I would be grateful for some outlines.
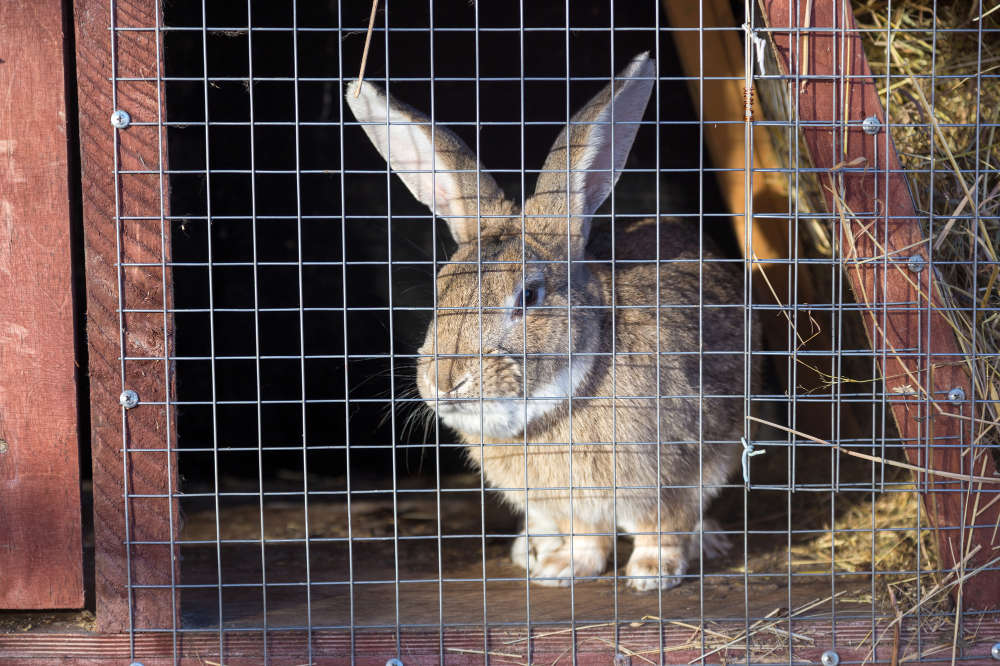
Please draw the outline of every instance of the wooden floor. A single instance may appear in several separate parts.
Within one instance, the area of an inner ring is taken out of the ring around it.
[[[651,616],[683,622],[703,618],[734,622],[802,611],[804,618],[872,618],[871,576],[795,570],[794,585],[789,585],[787,556],[781,539],[752,543],[745,568],[742,539],[722,561],[708,561],[702,577],[696,561],[686,583],[660,594],[632,592],[609,571],[600,579],[577,582],[572,589],[525,585],[524,571],[509,560],[510,536],[518,525],[505,509],[486,503],[484,556],[479,495],[470,492],[442,503],[442,536],[438,538],[437,505],[434,499],[398,497],[394,516],[391,498],[352,503],[352,544],[346,542],[347,506],[338,502],[310,503],[308,566],[303,538],[304,512],[301,502],[269,505],[263,517],[266,547],[257,543],[191,544],[182,547],[182,615],[184,628],[218,628],[220,620],[226,628],[286,628],[311,626],[327,628],[421,626],[485,627],[588,624],[613,621],[638,622]],[[257,503],[223,509],[219,525],[222,541],[260,539],[261,520]],[[183,537],[186,541],[215,539],[215,510],[187,515]],[[619,538],[617,565],[622,573],[631,547],[630,540]],[[222,592],[218,589],[220,561]]]
[[[526,586],[522,571],[509,560],[510,536],[518,527],[509,512],[471,492],[442,499],[440,520],[434,495],[399,494],[351,502],[351,550],[346,542],[347,508],[343,501],[310,502],[308,568],[302,502],[269,503],[262,518],[256,503],[222,504],[217,522],[214,507],[185,511],[184,542],[182,550],[182,622],[180,627],[137,627],[134,634],[96,634],[89,616],[57,614],[0,615],[0,662],[35,666],[58,662],[93,666],[138,660],[147,666],[223,663],[235,666],[269,663],[275,666],[355,664],[380,666],[400,655],[406,664],[561,664],[610,664],[616,654],[630,654],[632,664],[752,661],[756,663],[818,663],[822,652],[834,646],[844,662],[949,661],[953,650],[962,663],[989,664],[989,648],[1000,639],[1000,612],[970,617],[958,635],[949,616],[907,616],[894,632],[892,611],[872,600],[870,575],[811,571],[808,564],[794,563],[790,580],[785,534],[757,535],[746,546],[738,540],[727,558],[708,563],[703,576],[692,570],[690,581],[664,593],[632,593],[611,576],[577,583],[573,589]],[[618,551],[619,571],[627,560],[631,544],[622,537]],[[260,541],[262,521],[265,541],[263,558]]]

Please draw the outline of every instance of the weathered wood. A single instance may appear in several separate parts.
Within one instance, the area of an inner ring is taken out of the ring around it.
[[[562,625],[535,625],[530,638],[524,627],[515,626],[490,628],[484,637],[482,628],[447,628],[442,635],[435,629],[403,629],[398,652],[393,631],[356,629],[353,636],[354,663],[382,666],[388,659],[401,656],[405,664],[450,664],[482,664],[484,647],[492,653],[489,663],[528,663],[528,644],[531,648],[531,663],[547,664],[568,662],[575,636]],[[843,663],[889,663],[894,647],[893,632],[887,628],[889,620],[837,620],[813,617],[803,620],[781,620],[775,628],[799,635],[791,650],[780,632],[757,632],[750,640],[754,662],[819,663],[823,650],[836,649]],[[575,633],[577,664],[610,664],[616,651],[639,653],[649,661],[658,662],[661,634],[664,663],[683,664],[696,662],[701,654],[700,636],[687,627],[669,622],[618,626],[617,647],[614,625],[601,622],[580,623]],[[57,634],[0,635],[0,660],[15,659],[18,664],[53,663],[88,664],[129,663],[129,635]],[[218,632],[194,632],[178,635],[176,655],[170,634],[140,634],[135,637],[135,657],[144,664],[204,664],[210,661],[220,662]],[[921,638],[921,664],[950,663],[953,634],[949,625],[932,631],[913,618],[905,618],[896,645],[899,659],[917,660],[917,632]],[[268,663],[278,665],[304,664],[309,661],[306,632],[299,630],[272,630],[267,633]],[[352,632],[325,629],[312,632],[312,664],[345,664],[352,655]],[[956,656],[965,664],[991,665],[990,648],[1000,637],[1000,622],[994,617],[982,620],[970,640],[958,643]],[[264,632],[231,632],[224,636],[225,664],[262,664]],[[736,640],[731,648],[706,656],[705,663],[729,663],[746,660],[746,640]],[[743,622],[724,622],[712,625],[713,634],[706,639],[706,653],[720,643],[719,636],[739,636],[745,627]],[[877,645],[872,653],[873,634]]]
[[[173,321],[163,310],[170,305],[169,276],[161,247],[169,253],[169,223],[157,217],[168,208],[166,177],[161,174],[160,156],[166,154],[166,132],[162,127],[135,125],[116,133],[110,124],[115,89],[118,107],[130,113],[133,123],[156,123],[165,112],[158,57],[155,4],[144,0],[118,0],[113,23],[106,0],[76,0],[75,9],[87,286],[94,490],[97,625],[104,632],[175,627],[175,593],[169,589],[140,589],[133,593],[133,616],[129,618],[129,576],[133,585],[166,585],[179,580],[171,545],[133,545],[127,554],[125,540],[171,541],[180,525],[176,500],[164,497],[177,489],[176,459],[164,449],[175,447],[174,412],[161,405],[142,404],[124,414],[118,399],[123,387],[137,391],[141,401],[163,402],[172,390],[172,367],[163,359],[171,349],[169,337]],[[161,311],[150,314],[126,313],[122,319],[124,334],[119,337],[119,302],[126,307]],[[125,493],[163,495],[128,501],[129,525],[125,525]],[[152,174],[115,174],[115,157],[121,169],[145,169]],[[124,378],[119,363],[123,353],[141,359],[125,362]],[[153,216],[152,220],[119,219],[119,215]],[[109,32],[111,26],[144,30]],[[151,263],[153,267],[128,267],[128,263]],[[142,77],[153,80],[121,81],[130,77]]]
[[[743,47],[738,32],[724,29],[738,26],[728,0],[704,0],[698,3],[679,0],[663,0],[663,6],[674,32],[670,33],[683,69],[696,113],[701,109],[702,131],[714,168],[724,170],[715,173],[722,195],[733,214],[734,230],[741,247],[745,241],[744,138],[744,81],[725,77],[744,77]],[[755,172],[751,183],[754,212],[764,217],[769,213],[783,216],[787,210],[787,191],[784,174],[779,173]],[[752,239],[754,253],[761,259],[783,258],[788,254],[788,231],[774,222],[761,223],[758,219]],[[781,166],[767,132],[757,131],[752,145],[753,163],[757,169],[773,169]],[[775,288],[785,290],[785,280],[774,279]],[[780,270],[782,265],[773,265],[773,270]],[[709,30],[689,30],[701,27]]]
[[[886,119],[861,41],[849,2],[791,2],[787,0],[761,0],[783,73],[813,76],[788,83],[797,99],[802,132],[814,167],[827,171],[821,179],[829,208],[838,218],[839,246],[855,297],[862,306],[866,331],[880,363],[887,398],[911,463],[936,470],[991,477],[997,471],[989,451],[973,444],[975,430],[970,407],[971,390],[967,367],[945,318],[933,271],[909,272],[905,263],[912,254],[928,259],[927,239],[923,236],[901,165],[886,127]],[[939,554],[945,568],[973,569],[996,558],[1000,502],[995,501],[1000,484],[954,483],[933,475],[917,475],[929,519],[936,530]],[[995,565],[965,585],[959,596],[966,608],[1000,607],[1000,572]],[[873,137],[861,130],[862,119],[875,116],[883,129]],[[948,399],[950,389],[962,388],[965,399]],[[962,566],[965,554],[979,548]],[[810,32],[793,32],[808,24]]]
[[[71,234],[64,60],[65,52],[62,5],[58,0],[0,2],[0,181],[0,573],[0,609],[79,608],[84,602],[81,533],[80,477],[71,263]]]

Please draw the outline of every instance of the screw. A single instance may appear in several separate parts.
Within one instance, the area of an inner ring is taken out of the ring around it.
[[[130,666],[145,666],[140,662],[136,661],[131,663]]]
[[[619,653],[614,656],[613,662],[614,666],[630,666],[631,662],[630,657],[621,653]]]
[[[827,650],[822,653],[821,657],[821,661],[824,666],[838,666],[840,660],[839,655],[836,651],[832,650]]]
[[[1000,642],[993,644],[991,651],[991,655],[994,660],[1000,661]]]
[[[878,134],[881,128],[881,124],[879,120],[876,116],[869,116],[862,121],[862,127],[864,132],[870,135]]]
[[[120,404],[126,409],[131,409],[139,404],[139,395],[133,390],[129,389],[122,392],[119,399]]]
[[[387,661],[385,666],[404,666],[403,662],[399,659],[395,658],[394,658],[387,660]]]
[[[914,273],[918,273],[923,270],[927,262],[920,254],[909,256],[907,264],[909,270]]]
[[[948,393],[948,400],[952,402],[960,402],[965,400],[965,394],[964,390],[960,387],[956,387],[951,389]]]
[[[111,115],[110,121],[112,126],[118,129],[125,129],[131,125],[131,118],[129,113],[123,110],[115,110]]]

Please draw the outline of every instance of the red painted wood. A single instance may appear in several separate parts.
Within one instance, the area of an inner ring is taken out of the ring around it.
[[[175,625],[175,593],[167,588],[143,588],[133,593],[133,616],[129,617],[128,579],[135,585],[168,585],[179,580],[178,562],[168,545],[133,545],[127,554],[124,540],[170,541],[181,529],[177,501],[165,495],[177,489],[176,458],[164,450],[175,445],[174,412],[145,401],[165,401],[173,385],[172,368],[162,359],[171,349],[172,319],[159,312],[124,316],[124,339],[119,338],[119,295],[125,307],[157,310],[170,305],[170,293],[162,290],[171,280],[161,248],[170,248],[169,225],[156,217],[168,209],[166,178],[159,175],[115,175],[115,156],[122,169],[160,170],[160,154],[167,154],[163,127],[134,125],[116,133],[108,121],[114,108],[111,79],[146,78],[150,81],[116,81],[117,106],[130,114],[134,123],[161,121],[165,96],[155,80],[158,64],[156,3],[145,0],[75,0],[76,34],[85,248],[86,254],[94,493],[96,613],[100,631],[113,632],[147,628],[172,629]],[[118,400],[123,387],[135,390],[143,403],[124,414]],[[164,496],[130,500],[128,526],[125,520],[125,489],[130,493]],[[111,33],[110,3],[115,6],[115,27],[150,29]],[[124,379],[121,370],[122,344],[126,355],[151,359],[126,362]],[[152,220],[115,220],[116,214],[154,216]],[[125,267],[119,275],[118,263],[153,263],[150,267]],[[126,458],[122,451],[124,442],[130,450]]]
[[[75,608],[83,605],[80,485],[71,267],[63,20],[60,0],[6,0],[0,3],[0,220],[0,609]]]
[[[344,630],[315,630],[312,635],[312,664],[348,664],[353,650],[355,664],[383,666],[387,659],[400,656],[405,664],[482,664],[484,644],[491,653],[490,663],[527,663],[527,633],[520,627],[490,629],[484,638],[482,629],[447,629],[442,636],[435,630],[402,630],[398,654],[394,631],[356,630],[352,647],[351,633]],[[893,653],[893,632],[884,618],[875,622],[876,651],[872,654],[873,626],[871,619],[840,620],[834,624],[827,618],[785,620],[776,627],[800,636],[791,649],[778,633],[758,632],[751,637],[752,658],[755,663],[772,662],[818,663],[821,653],[834,648],[844,663],[889,663]],[[127,664],[130,655],[128,634],[0,634],[0,663],[14,663]],[[625,648],[658,663],[661,633],[664,663],[684,664],[697,660],[702,654],[690,628],[666,622],[661,629],[654,622],[638,627],[623,625],[618,628],[618,650]],[[218,634],[208,631],[179,634],[175,641],[170,634],[136,634],[135,657],[145,665],[220,663]],[[908,617],[902,622],[897,650],[899,659],[917,660],[916,648],[918,632],[922,649],[921,663],[950,663],[953,632],[950,623],[933,623]],[[575,637],[577,664],[610,664],[616,651],[614,627],[609,623],[579,625]],[[531,639],[531,664],[569,663],[574,636],[563,627],[535,626]],[[990,647],[1000,639],[1000,619],[994,616],[977,623],[968,640],[958,644],[956,656],[963,664],[990,665]],[[308,663],[307,634],[302,630],[286,631],[271,629],[267,635],[269,663],[279,666]],[[263,663],[263,633],[231,632],[224,635],[224,663],[235,665]],[[745,661],[745,650],[735,647],[706,656],[706,663]],[[745,623],[713,623],[710,629],[728,636],[740,636]],[[632,664],[646,662],[633,656]],[[444,660],[439,649],[443,637]]]
[[[862,158],[854,171],[829,172],[821,178],[830,210],[841,215],[840,239],[846,270],[857,301],[862,304],[867,333],[880,362],[892,410],[910,463],[937,470],[990,477],[997,473],[991,456],[985,447],[968,448],[975,438],[970,415],[970,381],[954,336],[939,309],[943,305],[933,284],[934,270],[911,273],[903,262],[916,253],[927,259],[928,251],[898,157],[885,129],[873,137],[859,127],[865,117],[876,116],[885,128],[885,114],[858,34],[849,3],[763,0],[762,7],[776,47],[777,59],[784,73],[819,77],[789,83],[813,166],[826,170]],[[1000,485],[946,482],[942,477],[920,474],[918,478],[929,520],[937,529],[939,557],[946,568],[959,567],[964,554],[978,547],[978,553],[967,560],[965,571],[986,564],[1000,553],[995,525],[1000,518],[1000,500],[995,502]],[[995,564],[964,586],[962,594],[966,608],[1000,607],[1000,573]],[[966,401],[948,401],[948,391],[955,387],[964,389]],[[930,392],[912,398],[899,395],[920,386]],[[787,29],[806,26],[808,12],[809,37]]]

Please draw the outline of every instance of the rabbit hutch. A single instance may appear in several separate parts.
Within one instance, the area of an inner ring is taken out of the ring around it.
[[[376,1],[9,0],[0,6],[0,438],[0,664],[383,664],[998,663],[1000,653],[1000,9],[980,0],[681,0],[537,2]]]

